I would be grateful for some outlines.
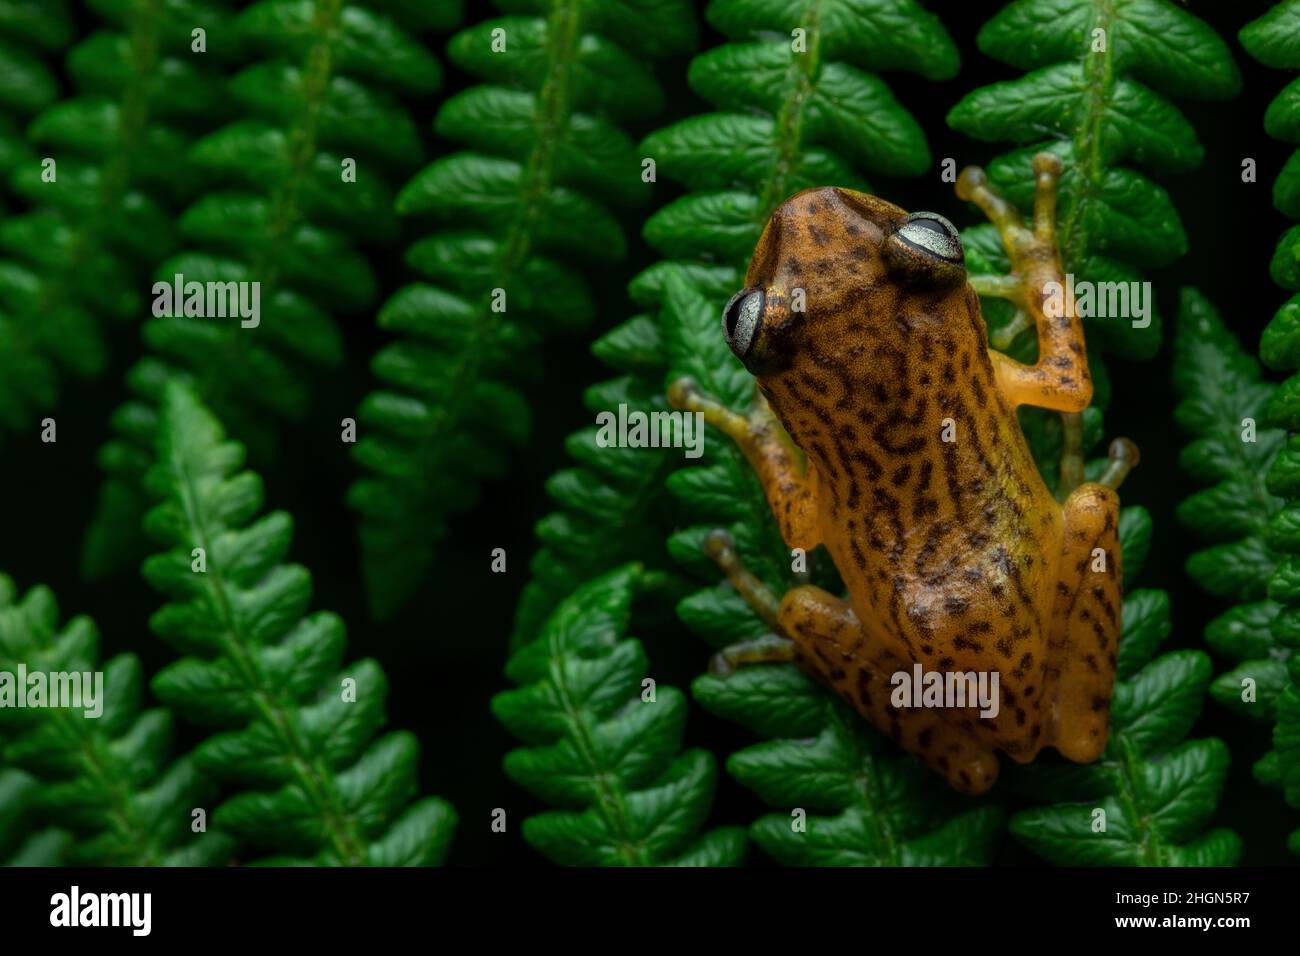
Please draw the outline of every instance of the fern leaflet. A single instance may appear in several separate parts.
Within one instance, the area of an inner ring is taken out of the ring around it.
[[[1223,323],[1214,307],[1194,289],[1184,289],[1175,342],[1174,380],[1181,397],[1175,416],[1180,426],[1196,438],[1180,455],[1181,466],[1198,481],[1214,483],[1179,504],[1179,519],[1204,538],[1217,542],[1188,558],[1187,573],[1212,595],[1237,603],[1205,628],[1206,641],[1215,652],[1237,666],[1217,679],[1210,691],[1219,703],[1251,719],[1273,721],[1277,696],[1286,685],[1289,649],[1277,641],[1270,628],[1281,608],[1266,596],[1267,584],[1283,556],[1271,546],[1272,522],[1284,503],[1269,492],[1265,478],[1286,437],[1279,429],[1258,428],[1276,387],[1264,381],[1258,361],[1244,350]],[[1258,695],[1243,701],[1243,680],[1253,680]]]

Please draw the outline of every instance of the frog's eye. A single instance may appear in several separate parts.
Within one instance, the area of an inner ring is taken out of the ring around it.
[[[723,314],[723,324],[726,341],[734,353],[742,359],[748,354],[757,336],[761,322],[764,300],[763,290],[747,289],[738,293],[729,301]]]
[[[960,236],[951,222],[941,215],[930,212],[918,212],[910,215],[907,220],[898,230],[897,235],[909,246],[951,263],[961,264],[964,260],[964,254]]]

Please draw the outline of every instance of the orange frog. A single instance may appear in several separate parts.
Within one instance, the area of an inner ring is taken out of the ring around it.
[[[839,188],[808,189],[787,200],[771,217],[756,248],[743,289],[726,306],[722,329],[731,348],[756,378],[757,394],[751,414],[742,417],[699,392],[689,378],[673,382],[669,399],[679,408],[694,411],[736,441],[755,468],[788,547],[808,550],[825,544],[848,590],[847,601],[811,585],[794,587],[780,601],[744,569],[726,532],[709,535],[709,550],[774,634],[729,648],[714,659],[715,673],[762,661],[794,661],[835,690],[867,719],[965,793],[984,793],[998,776],[997,749],[1024,763],[1048,745],[1078,763],[1096,760],[1105,747],[1122,609],[1117,488],[1138,454],[1125,438],[1112,442],[1108,467],[1097,483],[1083,483],[1080,414],[1093,395],[1082,326],[1068,297],[1064,309],[1049,309],[1051,282],[1066,287],[1054,238],[1059,159],[1043,152],[1034,158],[1036,188],[1032,230],[975,167],[961,173],[956,193],[981,207],[998,229],[1013,265],[1011,275],[968,281],[960,235],[942,215],[906,212],[877,197]],[[998,707],[894,705],[894,691],[918,664],[922,672],[998,674]],[[1031,367],[990,349],[976,289],[1014,301],[1036,324],[1040,355]],[[1041,478],[1017,421],[1016,408],[1024,403],[1063,412],[1062,503],[1055,500]]]

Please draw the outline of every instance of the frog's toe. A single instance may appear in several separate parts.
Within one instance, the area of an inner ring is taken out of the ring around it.
[[[1108,735],[1109,700],[1099,696],[1093,705],[1095,709],[1085,716],[1074,716],[1071,720],[1063,721],[1052,745],[1066,758],[1077,763],[1092,763],[1100,758],[1105,749]]]
[[[945,775],[950,786],[959,791],[971,795],[980,795],[988,791],[996,781],[999,773],[999,761],[995,751],[971,742],[955,742],[948,743],[943,753],[938,754],[926,753],[923,748],[918,754],[924,761]]]

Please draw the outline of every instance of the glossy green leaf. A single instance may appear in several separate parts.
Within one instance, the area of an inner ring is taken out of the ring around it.
[[[1283,0],[1274,5],[1263,15],[1244,26],[1239,35],[1242,44],[1254,58],[1268,66],[1278,69],[1300,68],[1300,4],[1293,0]]]

